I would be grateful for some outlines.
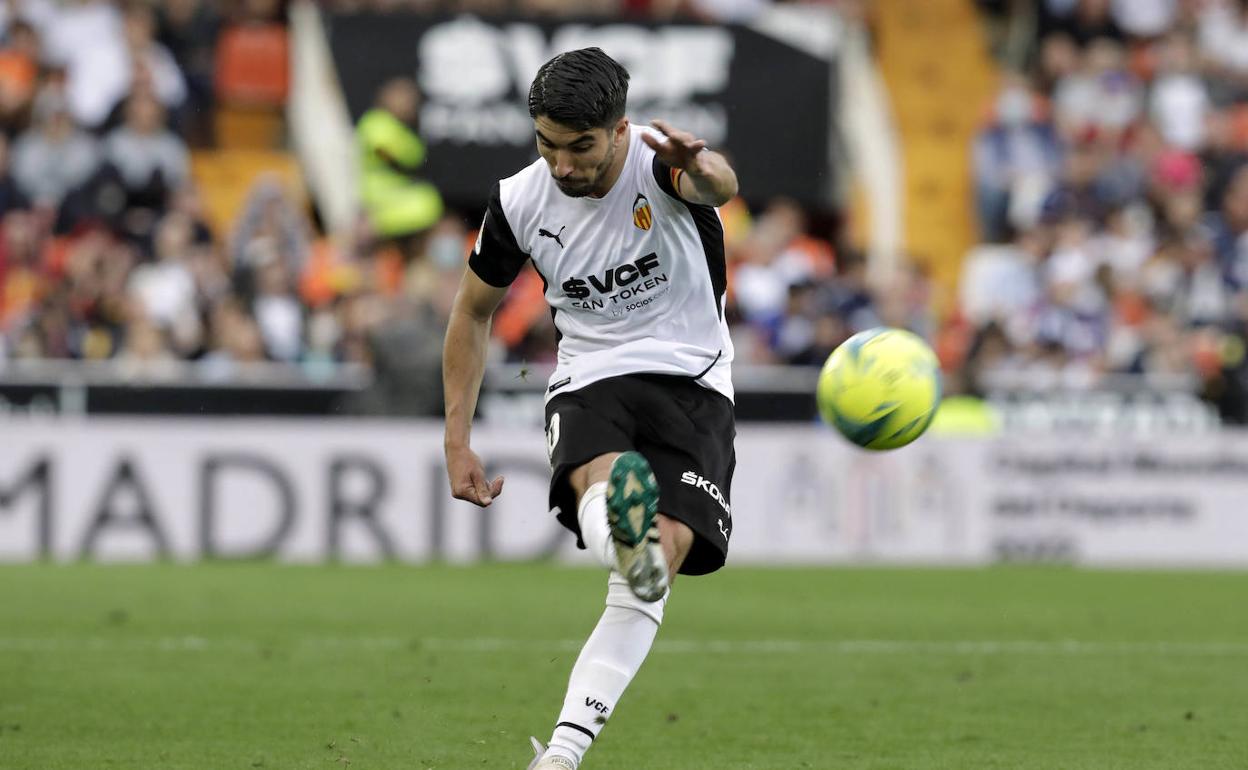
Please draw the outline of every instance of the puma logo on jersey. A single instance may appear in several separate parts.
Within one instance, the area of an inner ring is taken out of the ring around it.
[[[605,300],[596,298],[583,302],[593,293],[604,295],[614,304],[655,288],[668,281],[667,273],[654,274],[660,267],[660,258],[653,252],[635,260],[606,270],[601,275],[591,274],[584,277],[572,277],[561,284],[564,294],[574,301],[573,306],[588,309],[604,308]]]
[[[729,504],[718,486],[695,471],[690,470],[683,473],[681,477],[681,482],[688,485],[696,487],[704,491],[721,506],[729,517],[731,517],[731,512]]]
[[[562,232],[567,228],[564,226],[559,229],[558,233],[553,233],[548,230],[543,228],[539,228],[539,236],[553,239],[560,247],[562,249],[564,245],[561,239]]]

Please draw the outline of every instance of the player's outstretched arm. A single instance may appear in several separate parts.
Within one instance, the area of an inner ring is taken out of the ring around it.
[[[668,166],[681,171],[677,184],[677,193],[689,202],[721,207],[737,194],[738,184],[736,175],[724,156],[708,149],[705,140],[696,138],[690,133],[675,128],[665,121],[655,119],[650,124],[662,133],[666,139],[661,140],[649,134],[642,134],[643,141],[657,152],[658,157]]]
[[[501,493],[504,480],[501,475],[491,482],[487,481],[481,460],[470,448],[471,421],[475,411],[485,366],[491,317],[507,292],[506,287],[498,288],[485,283],[469,268],[464,274],[451,311],[444,344],[443,361],[445,416],[444,449],[449,480],[453,497],[486,507]]]

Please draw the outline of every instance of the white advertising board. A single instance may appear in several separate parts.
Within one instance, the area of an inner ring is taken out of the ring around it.
[[[554,558],[577,563],[587,560],[547,510],[548,465],[541,431],[483,426],[474,432],[474,446],[491,470],[507,477],[505,493],[486,511],[452,499],[447,491],[439,423],[414,421],[125,419],[58,420],[12,419],[0,423],[0,560],[126,560],[272,557],[287,561],[408,561]],[[1248,434],[1231,432],[1166,440],[1029,437],[1010,440],[955,440],[927,437],[907,449],[880,454],[857,451],[819,425],[742,427],[737,438],[737,468],[731,495],[734,526],[730,563],[982,564],[1000,560],[1057,560],[1092,565],[1248,567]]]

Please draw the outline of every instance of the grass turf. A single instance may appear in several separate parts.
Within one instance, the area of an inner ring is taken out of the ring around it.
[[[712,577],[679,579],[657,647],[586,761],[586,770],[700,770],[822,768],[951,768],[1160,768],[1248,768],[1248,574],[1095,572],[1031,568],[975,570],[836,570],[732,568]],[[258,564],[192,566],[0,566],[0,767],[7,770],[297,768],[409,769],[524,768],[529,733],[548,738],[576,650],[601,611],[605,574],[542,565],[408,568],[298,567]]]

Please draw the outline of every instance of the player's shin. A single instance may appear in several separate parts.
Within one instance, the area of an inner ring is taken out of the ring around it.
[[[564,756],[579,764],[593,741],[610,719],[622,694],[639,670],[653,643],[663,616],[667,595],[655,602],[646,602],[636,597],[622,576],[613,571],[609,580],[606,608],[598,624],[584,646],[572,671],[564,704],[546,754]]]

